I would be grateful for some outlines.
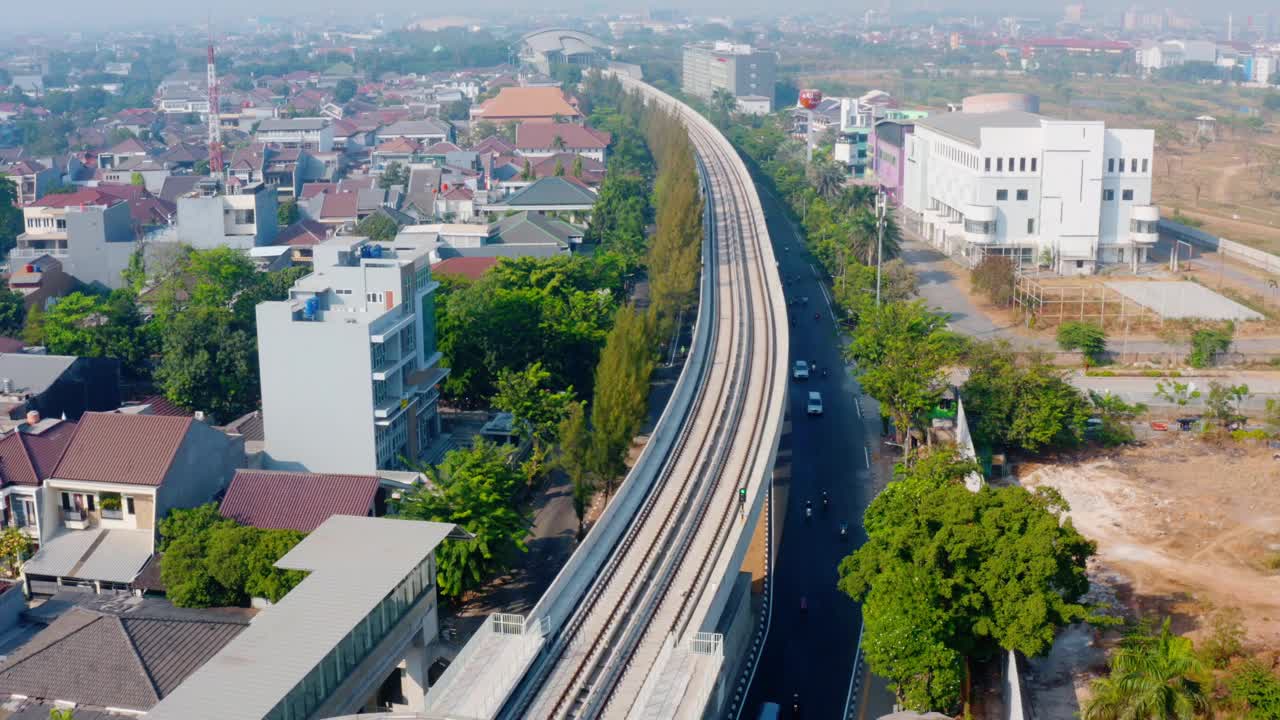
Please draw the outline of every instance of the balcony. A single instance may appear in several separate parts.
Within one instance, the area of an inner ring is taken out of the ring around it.
[[[1130,241],[1136,245],[1148,246],[1156,243],[1158,238],[1159,208],[1152,206],[1140,206],[1134,205],[1131,210],[1130,223]]]
[[[89,528],[91,523],[88,515],[84,511],[76,509],[64,509],[62,511],[63,523],[66,528],[72,530],[84,530]]]
[[[995,241],[997,227],[996,208],[991,206],[968,205],[966,209],[963,223],[964,229],[964,235],[966,242],[973,244],[986,245]]]
[[[104,507],[101,511],[101,516],[103,520],[123,520],[125,516],[122,509],[108,509]]]

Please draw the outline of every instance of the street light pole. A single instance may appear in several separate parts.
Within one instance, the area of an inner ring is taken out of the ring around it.
[[[881,303],[881,278],[883,238],[887,208],[887,197],[881,188],[876,196],[877,253],[876,276],[876,306],[879,307]]]

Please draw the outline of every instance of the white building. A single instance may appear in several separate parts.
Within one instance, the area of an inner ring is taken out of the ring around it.
[[[379,469],[396,469],[421,459],[440,437],[437,387],[448,371],[438,366],[442,354],[436,349],[434,292],[438,284],[430,279],[430,257],[426,250],[379,245],[361,237],[341,237],[320,244],[313,250],[315,272],[296,281],[286,300],[260,303],[257,307],[259,355],[266,451],[270,467],[318,472],[370,474]]]
[[[1137,129],[1107,129],[1102,121],[1064,121],[1018,111],[987,113],[950,113],[917,120],[914,134],[907,138],[903,201],[909,227],[919,231],[930,243],[949,254],[961,254],[975,264],[986,252],[1011,256],[1024,264],[1036,263],[1048,253],[1056,270],[1068,274],[1092,274],[1100,263],[1141,263],[1157,239],[1158,209],[1151,205],[1154,131]]]
[[[774,93],[776,54],[747,45],[719,41],[712,43],[698,43],[686,45],[683,51],[682,74],[682,90],[691,95],[708,100],[717,89],[726,90],[738,98],[746,96],[769,98],[771,105]],[[756,109],[760,104],[758,100],[752,104]]]
[[[255,142],[272,143],[288,148],[299,148],[327,152],[333,149],[333,131],[331,119],[323,117],[286,119],[282,118],[268,118],[260,122],[255,133]]]

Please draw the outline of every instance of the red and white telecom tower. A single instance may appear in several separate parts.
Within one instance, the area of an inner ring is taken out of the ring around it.
[[[215,63],[215,54],[212,33],[212,27],[210,23],[207,56],[207,83],[209,110],[207,116],[208,122],[207,141],[209,156],[209,164],[211,172],[215,177],[221,177],[223,173],[223,165],[219,110],[218,90]]]

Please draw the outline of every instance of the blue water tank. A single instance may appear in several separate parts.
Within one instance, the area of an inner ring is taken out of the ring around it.
[[[376,259],[382,257],[382,253],[383,249],[381,245],[372,245],[371,248],[371,257]]]
[[[360,258],[370,258],[372,255],[371,247],[368,245],[361,245],[360,248]]]
[[[318,310],[318,299],[314,297],[311,297],[306,299],[304,303],[303,316],[305,320],[314,320]]]

